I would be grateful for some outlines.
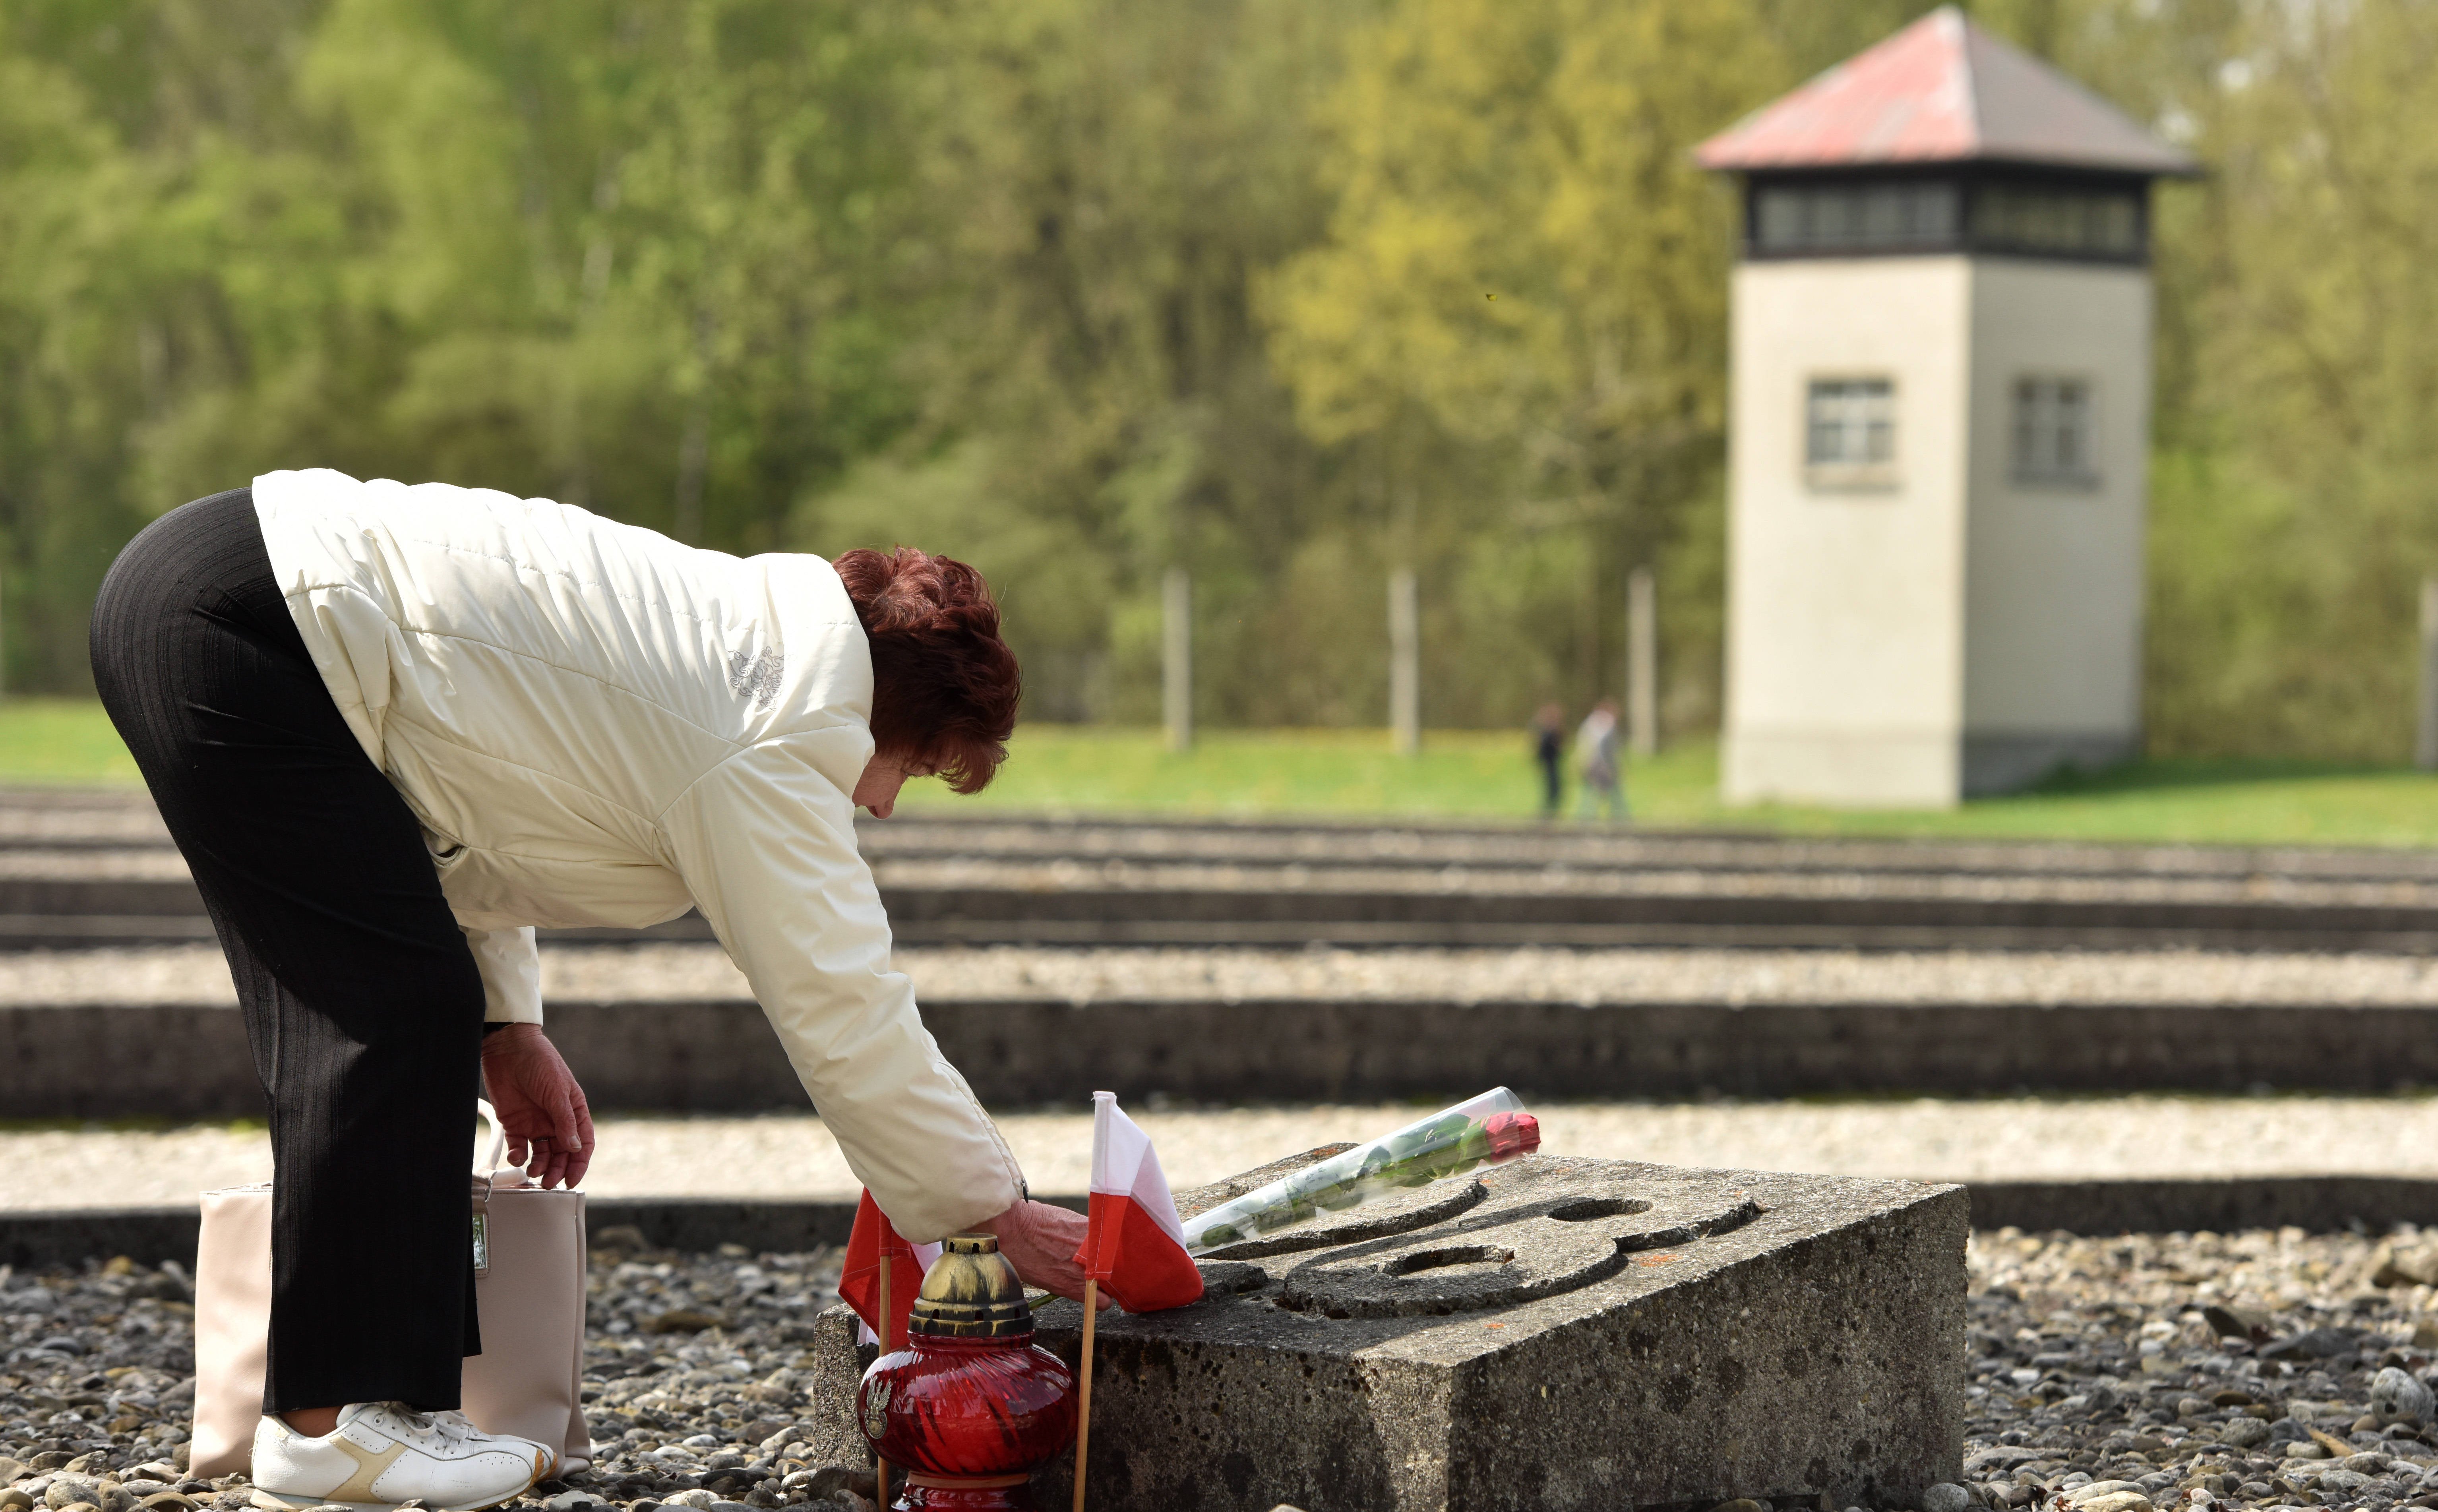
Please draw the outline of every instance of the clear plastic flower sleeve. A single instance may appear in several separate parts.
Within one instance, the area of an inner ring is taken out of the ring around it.
[[[1195,1255],[1248,1240],[1312,1220],[1319,1214],[1351,1208],[1390,1191],[1417,1187],[1531,1153],[1539,1145],[1539,1124],[1514,1094],[1502,1085],[1382,1137],[1351,1149],[1185,1221],[1186,1249]]]

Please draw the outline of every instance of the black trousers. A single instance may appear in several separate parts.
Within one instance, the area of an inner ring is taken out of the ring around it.
[[[234,976],[255,1061],[269,1099],[275,1184],[266,1413],[381,1399],[434,1410],[458,1406],[462,1356],[481,1352],[474,1313],[468,1156],[479,1081],[485,989],[410,809],[348,730],[311,661],[274,578],[248,489],[196,501],[153,522],[121,553],[100,589],[91,629],[92,665],[103,703],[136,761],[202,893]]]

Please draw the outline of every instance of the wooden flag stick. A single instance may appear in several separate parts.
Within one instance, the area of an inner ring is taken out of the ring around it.
[[[892,1257],[885,1242],[880,1253],[877,1310],[879,1315],[878,1337],[880,1351],[884,1355],[892,1352],[888,1333],[891,1320]],[[889,1488],[890,1468],[886,1459],[875,1455],[876,1506],[884,1512],[890,1506]]]
[[[1072,1506],[1074,1512],[1084,1512],[1086,1496],[1086,1473],[1091,1406],[1091,1390],[1095,1327],[1097,1311],[1097,1279],[1088,1277],[1083,1302],[1083,1328],[1080,1358],[1079,1427],[1076,1450]]]

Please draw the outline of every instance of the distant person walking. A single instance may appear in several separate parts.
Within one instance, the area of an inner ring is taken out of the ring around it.
[[[1581,814],[1589,818],[1596,798],[1606,818],[1613,821],[1629,818],[1622,789],[1621,753],[1618,732],[1617,706],[1614,700],[1602,699],[1586,717],[1576,733],[1576,755],[1582,782]]]
[[[1561,812],[1563,801],[1564,711],[1560,705],[1552,703],[1542,706],[1528,727],[1532,736],[1534,758],[1540,769],[1543,784],[1542,815],[1545,821],[1553,820]]]

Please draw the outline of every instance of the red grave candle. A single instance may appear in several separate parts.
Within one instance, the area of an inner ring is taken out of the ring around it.
[[[908,1348],[882,1355],[864,1374],[857,1394],[857,1426],[892,1470],[893,1509],[988,1512],[1034,1507],[1026,1488],[1030,1472],[1072,1444],[1077,1423],[1074,1375],[1060,1359],[1033,1344],[1034,1325],[1016,1275],[990,1235],[967,1234],[947,1238],[910,1310]]]

